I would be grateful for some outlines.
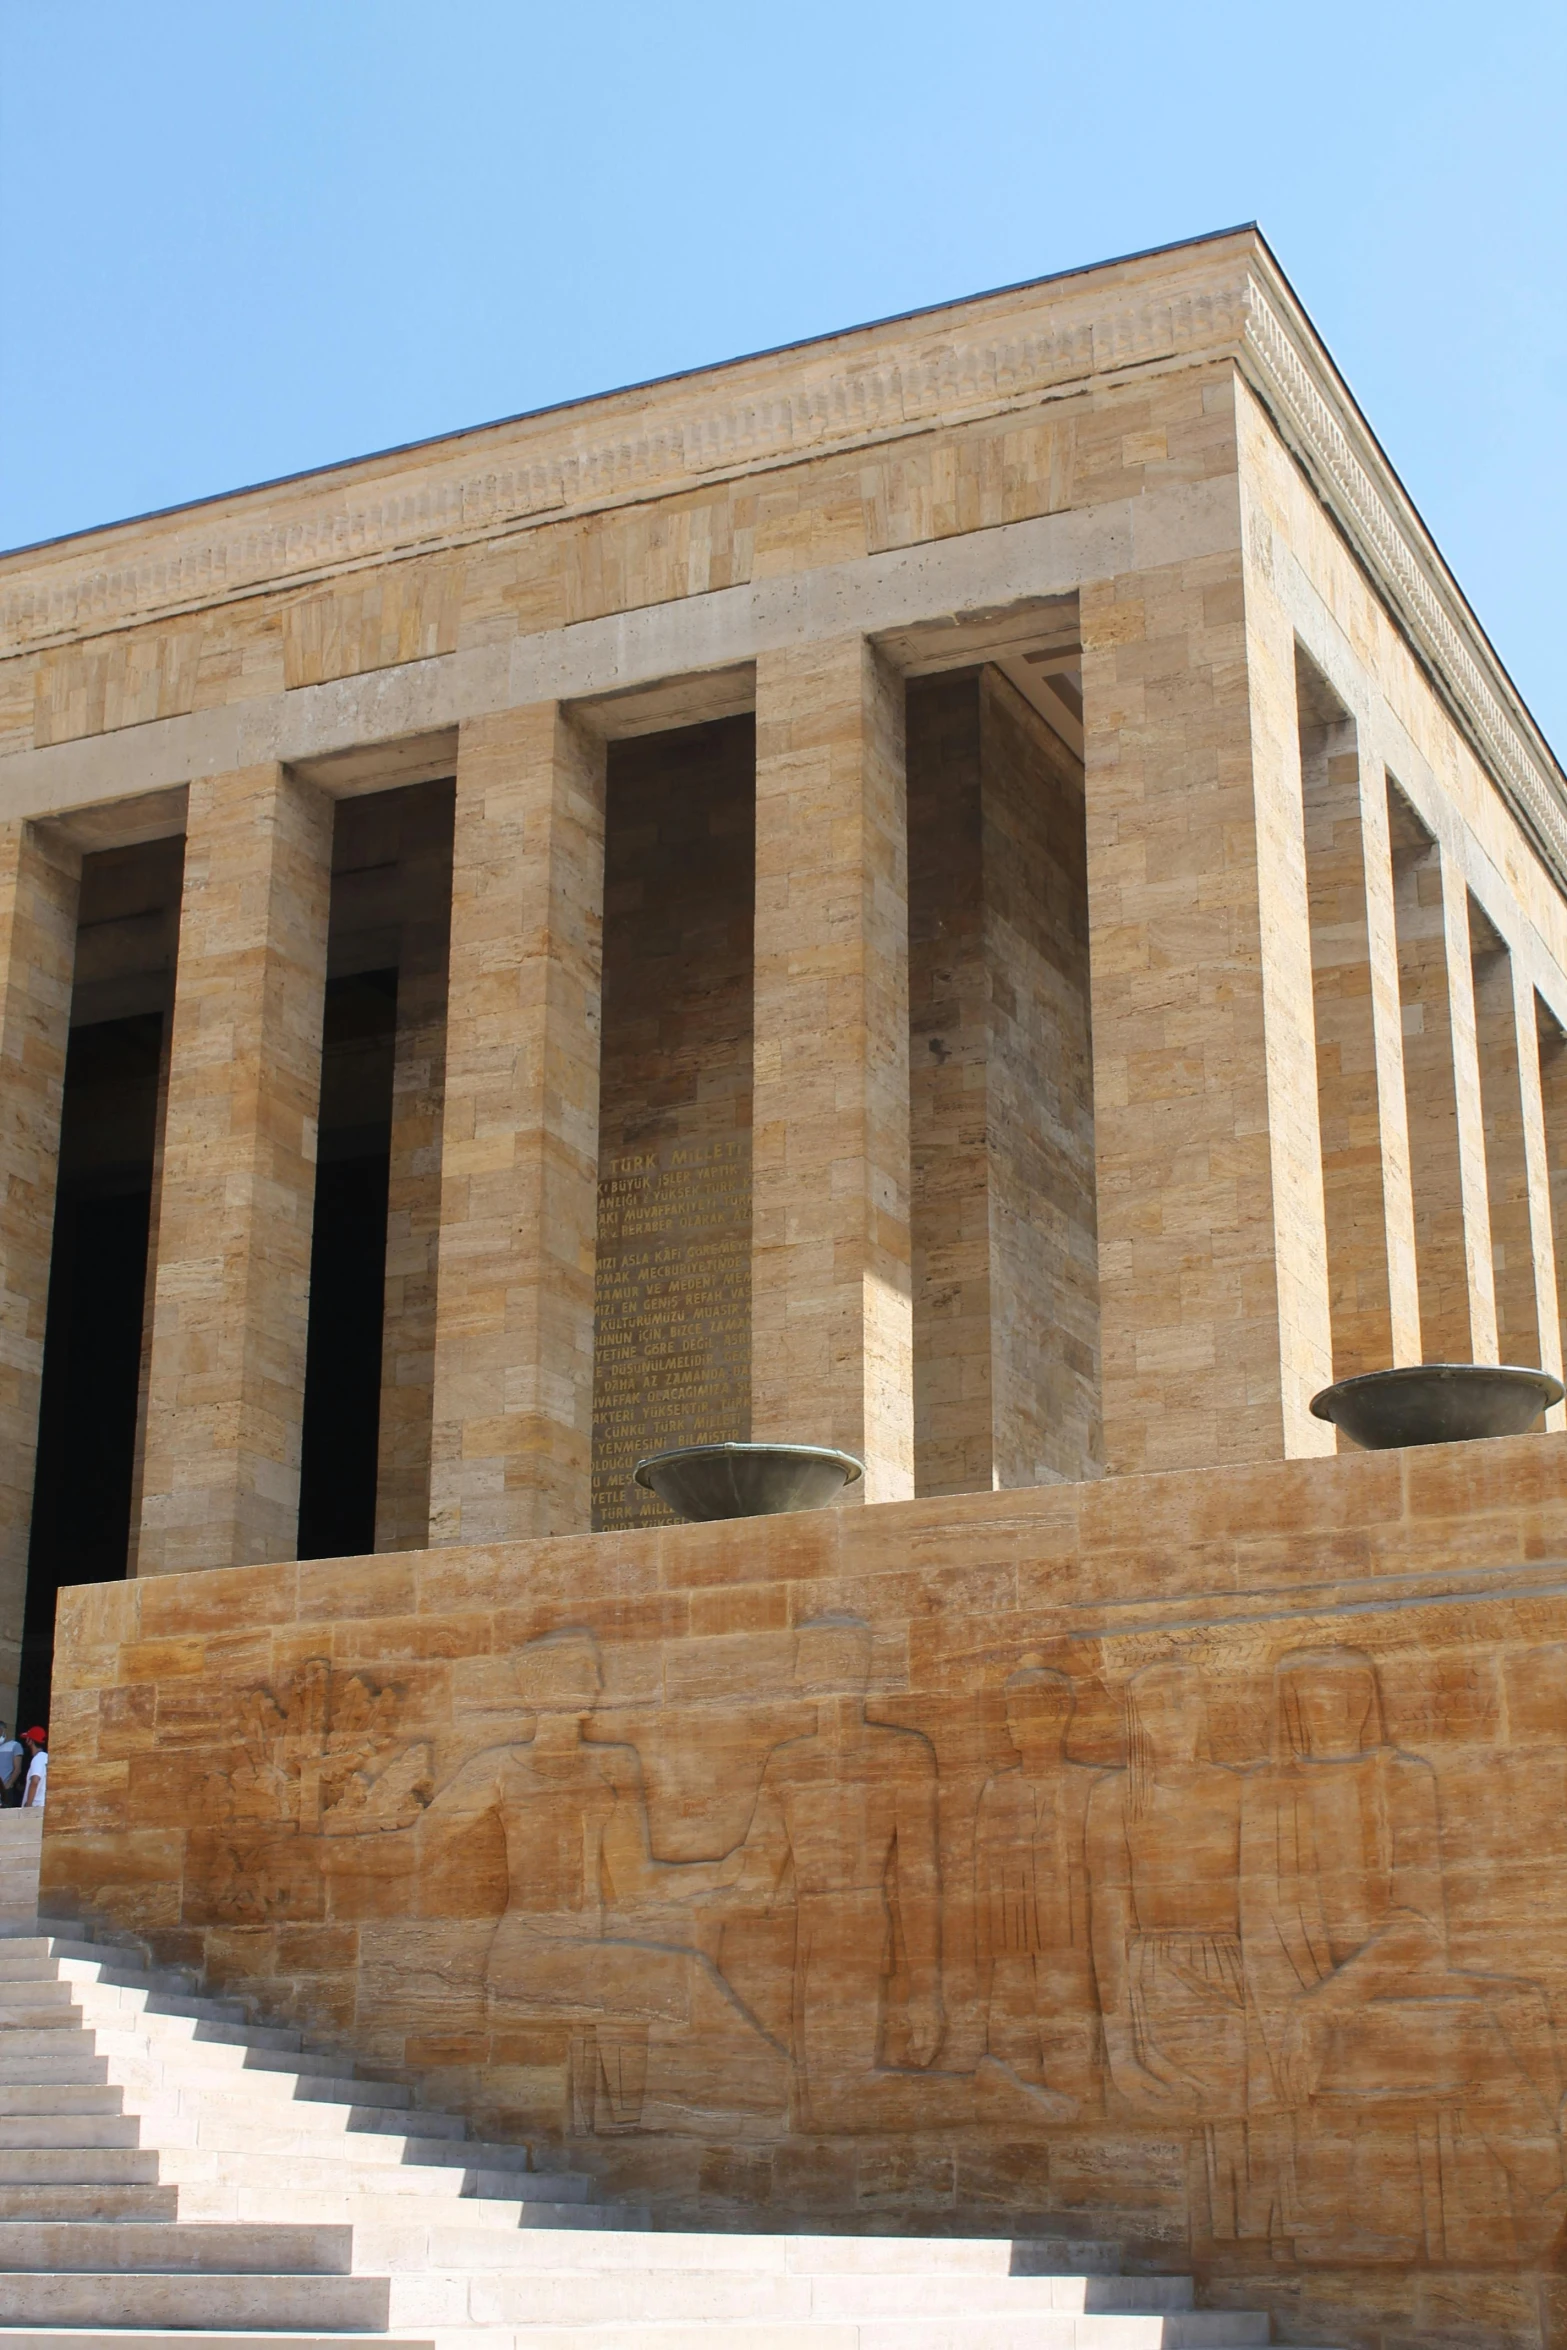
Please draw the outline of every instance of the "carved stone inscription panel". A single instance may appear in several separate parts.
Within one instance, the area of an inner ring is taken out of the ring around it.
[[[1093,2234],[1216,2278],[1543,2274],[1559,2259],[1567,2207],[1561,2116],[1567,1999],[1567,1591],[1543,1544],[1567,1544],[1567,1498],[1538,1498],[1545,1461],[1567,1489],[1567,1441],[1531,1437],[1529,1534],[1501,1476],[1444,1525],[1379,1461],[1313,1463],[1304,1507],[1298,1470],[1149,1481],[1145,1532],[1120,1489],[1054,1489],[784,1521],[182,1578],[70,1594],[45,1882],[460,2103],[489,2129],[551,2142],[674,2219],[892,2217],[900,2224]],[[1223,1535],[1233,1589],[1214,1600],[1215,1535],[1234,1487],[1272,1532]],[[1329,1556],[1303,1526],[1314,1500],[1336,1526]],[[1184,1552],[1171,1527],[1208,1529]]]
[[[600,1183],[596,1309],[593,1468],[594,1524],[605,1530],[670,1519],[671,1512],[632,1482],[632,1469],[643,1454],[674,1444],[743,1439],[749,1432],[750,1326],[750,1135],[741,1132],[622,1153]]]

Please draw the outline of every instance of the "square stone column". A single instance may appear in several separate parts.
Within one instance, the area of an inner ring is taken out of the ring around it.
[[[13,1727],[24,1613],[41,1377],[51,1261],[59,1142],[76,936],[81,856],[65,839],[28,822],[0,825],[0,1205],[0,1715]]]
[[[1321,1135],[1331,1303],[1333,1374],[1338,1379],[1420,1359],[1419,1303],[1405,1095],[1398,968],[1385,792],[1379,773],[1365,775],[1353,720],[1312,707],[1312,676],[1301,666],[1301,737]]]
[[[1508,957],[1512,985],[1517,1079],[1519,1089],[1530,1252],[1539,1366],[1560,1378],[1563,1373],[1556,1253],[1536,999],[1531,982],[1514,958]],[[1547,1416],[1547,1425],[1554,1429],[1567,1424],[1567,1414],[1560,1405]]]
[[[1440,853],[1453,1079],[1461,1189],[1462,1237],[1468,1345],[1450,1359],[1495,1362],[1499,1359],[1494,1249],[1487,1160],[1486,1116],[1482,1086],[1468,887],[1454,859]],[[1462,1334],[1454,1300],[1449,1323],[1455,1342]],[[1425,1351],[1436,1360],[1428,1331]]]
[[[332,802],[319,790],[271,764],[193,783],[190,790],[160,1194],[138,1572],[144,1575],[295,1557],[333,823]]]
[[[1112,1474],[1271,1459],[1333,1450],[1333,1431],[1309,1416],[1309,1397],[1332,1373],[1302,797],[1291,631],[1264,586],[1246,574],[1238,548],[1088,584],[1081,591],[1099,1260],[1106,1466]]]
[[[398,969],[388,1190],[388,1230],[384,1290],[375,1541],[378,1551],[424,1548],[429,1538],[430,1480],[440,1212],[452,841],[450,807],[432,793],[416,793],[402,815],[398,872],[404,901]]]
[[[1528,1082],[1521,1045],[1519,993],[1511,954],[1478,905],[1469,904],[1473,991],[1499,1361],[1542,1366],[1541,1254],[1550,1270],[1549,1288],[1554,1291],[1554,1254],[1549,1229],[1538,1231],[1525,1094]],[[1538,1062],[1533,1072],[1532,1109],[1538,1122]]]
[[[431,1539],[439,1543],[490,1542],[588,1530],[590,1514],[604,831],[605,748],[550,702],[465,722],[460,732],[454,846],[431,1480]]]
[[[834,1444],[864,1457],[868,1475],[847,1497],[875,1501],[912,1496],[914,1475],[911,1284],[907,862],[903,687],[862,638],[850,637],[767,656],[757,663],[757,780],[752,1291],[752,1438]]]

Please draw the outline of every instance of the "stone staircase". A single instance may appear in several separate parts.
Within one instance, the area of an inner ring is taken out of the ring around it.
[[[528,2148],[472,2141],[462,2119],[414,2106],[407,2088],[356,2078],[342,2059],[305,2049],[297,2031],[252,2023],[241,2000],[203,1996],[183,1973],[154,1968],[136,1946],[89,1938],[81,1928],[9,1917],[0,1932],[0,2343],[98,2350],[249,2343],[260,2350],[343,2350],[362,2341],[390,2350],[978,2350],[1216,2350],[1270,2340],[1266,2317],[1194,2310],[1190,2279],[1117,2277],[1104,2244],[648,2232],[645,2212],[596,2201],[586,2178],[535,2164]]]

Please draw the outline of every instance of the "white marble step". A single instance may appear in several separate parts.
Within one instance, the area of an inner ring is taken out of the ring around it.
[[[345,2149],[334,2157],[294,2154],[282,2165],[275,2147],[246,2153],[208,2146],[171,2146],[167,2144],[112,2147],[0,2147],[0,2216],[10,2213],[5,2197],[21,2190],[70,2188],[115,2190],[159,2185],[268,2195],[285,2188],[292,2197],[353,2192],[389,2197],[416,2196],[453,2201],[494,2192],[511,2199],[573,2203],[587,2201],[592,2183],[582,2174],[512,2170],[483,2171],[477,2166],[360,2160],[358,2148]],[[505,2182],[495,2191],[468,2183],[481,2177]]]
[[[417,2341],[383,2334],[341,2333],[322,2334],[239,2331],[148,2331],[137,2328],[91,2329],[0,2326],[0,2350],[438,2350],[432,2338]]]
[[[87,2329],[0,2326],[0,2350],[438,2350],[433,2339],[391,2338],[384,2334],[229,2331],[149,2331],[139,2328]]]
[[[243,2000],[199,1995],[184,1986],[166,1987],[145,1983],[73,1979],[65,1973],[61,1973],[24,1981],[0,1979],[0,2032],[28,2023],[68,2023],[84,2018],[142,2011],[186,2016],[245,2027],[253,2022]]]
[[[354,2233],[346,2224],[224,2225],[200,2226],[158,2223],[19,2221],[0,2221],[0,2276],[20,2272],[125,2270],[340,2276],[354,2273]],[[371,2273],[369,2262],[359,2264],[359,2273]]]
[[[28,2221],[266,2227],[323,2224],[348,2226],[387,2225],[406,2230],[414,2213],[437,2202],[426,2188],[405,2195],[343,2186],[334,2189],[243,2188],[216,2182],[203,2184],[59,2185],[0,2187],[0,2253],[6,2224]],[[565,2183],[578,2192],[559,2197],[448,2196],[444,2201],[473,2224],[506,2239],[521,2230],[591,2228],[643,2229],[650,2223],[645,2209],[628,2205],[588,2203],[581,2191],[587,2182],[573,2179]]]
[[[301,2048],[298,2034],[280,2026],[274,2030],[217,2020],[131,2011],[92,2018],[62,2016],[58,2022],[0,2027],[0,2080],[21,2077],[17,2069],[32,2058],[52,2059],[79,2046],[80,2050],[176,2061],[187,2053],[207,2069],[286,2072],[319,2077],[342,2073],[342,2058]]]
[[[17,2052],[0,2049],[0,2088],[124,2086],[145,2095],[166,2087],[231,2091],[241,2086],[252,2101],[316,2101],[408,2112],[413,2102],[411,2090],[399,2084],[364,2080],[343,2074],[340,2059],[321,2057],[300,2064],[269,2051],[199,2046],[153,2048],[128,2035],[49,2035],[37,2037],[57,2045]]]
[[[390,2286],[386,2279],[362,2276],[136,2273],[117,2268],[106,2272],[76,2271],[0,2274],[0,2327],[221,2328],[282,2330],[336,2334],[385,2334],[389,2323]]]

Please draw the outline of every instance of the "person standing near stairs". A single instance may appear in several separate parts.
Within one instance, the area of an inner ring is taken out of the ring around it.
[[[20,1807],[23,1797],[27,1756],[22,1742],[8,1733],[4,1724],[0,1722],[0,1806],[7,1808]]]
[[[41,1807],[45,1804],[48,1760],[47,1745],[47,1730],[41,1726],[24,1733],[24,1742],[29,1756],[22,1802],[24,1808]]]

